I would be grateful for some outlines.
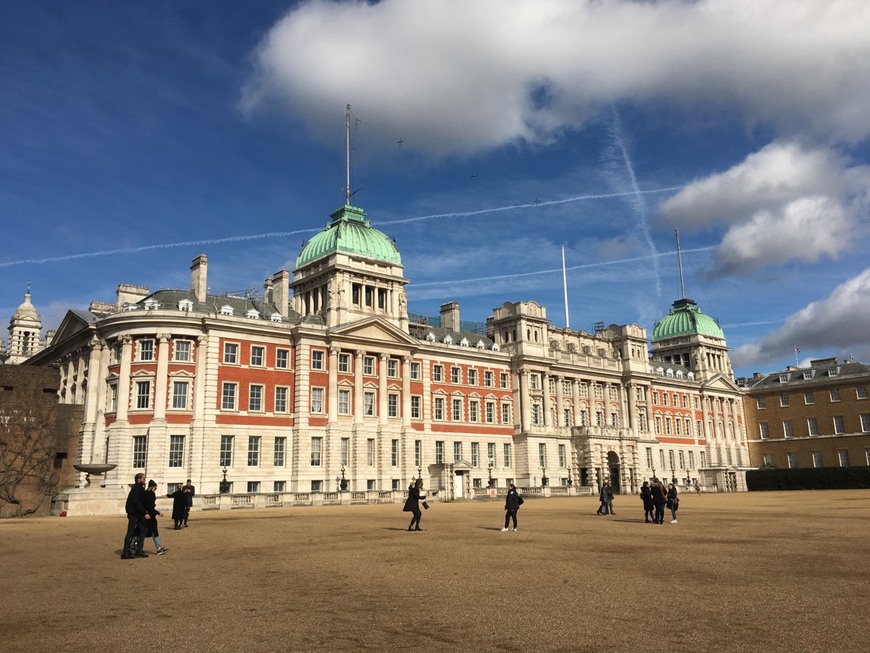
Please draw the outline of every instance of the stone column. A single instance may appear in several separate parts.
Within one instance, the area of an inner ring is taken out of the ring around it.
[[[329,346],[327,402],[327,411],[328,423],[332,424],[337,423],[338,393],[338,356],[341,348],[334,346]]]
[[[378,423],[382,426],[386,425],[388,421],[387,412],[387,367],[388,355],[382,352],[379,356],[378,379]]]
[[[354,424],[362,424],[364,420],[364,412],[363,393],[364,389],[363,374],[363,364],[365,351],[361,350],[355,351],[354,380],[354,395],[353,418]]]
[[[548,429],[553,427],[551,411],[552,405],[552,398],[550,392],[550,375],[546,373],[542,373],[543,412],[544,412],[543,419],[544,426]]]
[[[564,410],[563,391],[563,377],[555,376],[556,398],[556,422],[553,427],[563,428],[563,414]]]
[[[168,393],[168,370],[169,346],[170,334],[157,334],[158,345],[157,358],[157,369],[155,383],[154,410],[153,421],[165,421]]]
[[[402,426],[408,430],[411,426],[411,392],[410,375],[411,357],[406,356],[402,358],[402,400],[401,404],[402,416]]]
[[[519,379],[518,403],[520,407],[521,432],[529,433],[530,425],[530,399],[529,390],[528,371],[523,370],[518,373]]]
[[[130,394],[131,380],[130,376],[132,352],[132,338],[128,335],[121,336],[121,355],[118,385],[118,402],[116,414],[116,423],[126,423],[127,419],[130,402]]]
[[[579,379],[571,379],[573,401],[574,409],[573,424],[577,427],[581,426],[581,418],[580,395],[579,389],[580,383]]]

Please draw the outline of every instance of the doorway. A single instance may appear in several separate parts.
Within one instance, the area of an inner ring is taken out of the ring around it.
[[[620,462],[618,454],[616,452],[610,451],[607,455],[607,462],[609,473],[609,478],[612,490],[615,495],[621,493],[620,480]]]

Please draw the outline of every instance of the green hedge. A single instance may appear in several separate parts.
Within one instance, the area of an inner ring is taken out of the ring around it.
[[[779,469],[761,469],[748,471],[746,477],[748,490],[753,491],[826,489],[843,489],[870,488],[870,467],[853,467],[833,468]]]

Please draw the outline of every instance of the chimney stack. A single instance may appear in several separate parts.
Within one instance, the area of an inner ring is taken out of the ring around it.
[[[207,268],[208,266],[206,254],[201,254],[193,260],[191,267],[191,291],[193,292],[197,302],[203,303],[206,301],[207,289]]]
[[[441,323],[441,327],[456,332],[460,332],[460,315],[458,302],[452,301],[441,305],[440,309]]]

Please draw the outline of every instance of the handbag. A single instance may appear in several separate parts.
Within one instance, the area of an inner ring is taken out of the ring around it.
[[[422,503],[423,508],[426,510],[430,509],[429,508],[428,502],[425,500],[423,500]]]

